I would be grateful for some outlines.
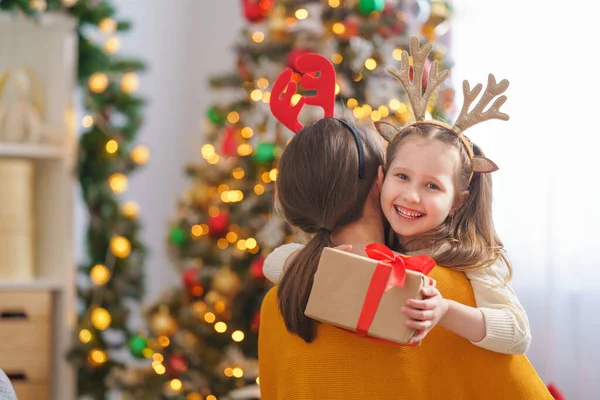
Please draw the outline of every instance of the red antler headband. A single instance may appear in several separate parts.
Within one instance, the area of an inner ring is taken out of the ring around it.
[[[270,108],[274,116],[282,123],[296,134],[303,127],[298,121],[299,113],[305,104],[322,107],[326,117],[334,117],[336,75],[334,67],[326,57],[313,53],[308,53],[298,58],[295,67],[302,74],[300,83],[303,88],[309,90],[316,90],[316,96],[303,96],[296,104],[292,106],[292,96],[296,94],[298,83],[292,79],[293,72],[291,68],[285,69],[274,83],[270,101]]]
[[[334,118],[336,73],[332,63],[324,56],[314,53],[308,53],[298,58],[295,68],[302,73],[300,83],[303,88],[317,91],[315,96],[301,96],[300,100],[293,106],[292,99],[298,88],[298,83],[292,79],[293,72],[291,68],[285,69],[274,83],[270,100],[270,108],[273,114],[278,120],[295,133],[299,132],[303,127],[298,121],[299,114],[305,104],[322,107],[324,111],[324,117],[336,119],[339,123],[352,133],[357,146],[359,160],[358,171],[359,178],[364,178],[364,152],[362,142],[356,129],[345,121]]]

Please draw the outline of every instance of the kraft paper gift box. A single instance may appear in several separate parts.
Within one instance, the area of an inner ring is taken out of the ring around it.
[[[414,334],[414,330],[404,325],[408,318],[401,310],[407,299],[422,299],[421,288],[428,286],[435,286],[435,281],[426,275],[435,267],[435,261],[427,256],[408,257],[397,255],[385,246],[380,244],[370,244],[365,249],[369,258],[327,247],[322,252],[305,313],[310,318],[367,336],[401,344],[406,344]]]

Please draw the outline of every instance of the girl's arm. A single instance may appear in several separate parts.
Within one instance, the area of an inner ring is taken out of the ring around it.
[[[304,245],[296,243],[288,243],[290,244],[285,244],[278,247],[266,257],[263,266],[263,273],[268,280],[275,284],[278,284],[283,274],[288,259],[297,251],[303,248]]]
[[[531,332],[528,317],[516,294],[509,284],[504,282],[508,276],[508,268],[500,258],[496,263],[491,266],[481,270],[464,272],[472,286],[478,310],[482,313],[485,321],[485,336],[479,340],[470,339],[475,345],[492,351],[509,354],[524,354],[528,349],[531,342]]]
[[[409,299],[402,311],[413,319],[407,321],[407,325],[417,331],[412,341],[417,342],[423,339],[432,328],[437,324],[452,332],[469,340],[477,346],[496,352],[508,354],[524,354],[532,341],[527,316],[516,295],[510,286],[504,282],[508,274],[508,269],[500,259],[492,266],[478,271],[466,272],[474,291],[477,308],[464,305],[455,301],[444,299],[436,288],[424,288],[422,294],[426,297],[422,300]]]

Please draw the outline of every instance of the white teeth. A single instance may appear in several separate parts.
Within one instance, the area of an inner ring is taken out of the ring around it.
[[[401,215],[408,218],[417,218],[423,216],[423,214],[410,212],[399,209],[401,208],[395,207],[396,211]]]

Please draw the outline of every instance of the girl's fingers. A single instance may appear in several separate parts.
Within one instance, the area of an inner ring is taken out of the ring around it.
[[[417,330],[413,336],[409,341],[408,344],[414,344],[424,339],[427,333],[425,330]]]
[[[406,305],[412,308],[419,309],[427,310],[431,310],[435,308],[437,304],[433,301],[427,300],[423,300],[409,299],[406,301]]]
[[[407,319],[406,324],[409,328],[420,330],[427,330],[432,327],[432,322],[428,320],[422,321],[412,320],[408,320]]]
[[[415,320],[423,321],[424,320],[429,320],[433,319],[433,312],[429,310],[414,309],[412,308],[406,307],[402,307],[401,311],[406,315],[411,318]]]

